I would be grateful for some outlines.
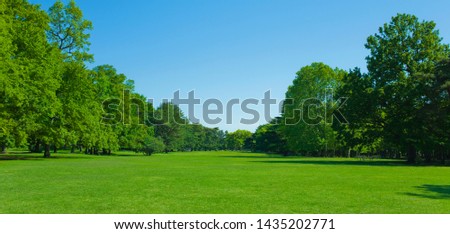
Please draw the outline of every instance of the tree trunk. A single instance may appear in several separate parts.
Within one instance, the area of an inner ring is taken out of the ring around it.
[[[44,149],[44,158],[49,158],[51,156],[50,151],[50,144],[45,144]]]
[[[40,142],[38,139],[35,144],[35,146],[33,152],[38,153],[40,152]]]
[[[441,161],[442,165],[445,165],[446,163],[446,152],[447,154],[446,150],[442,149],[439,150],[439,151],[441,155]]]
[[[407,162],[411,164],[412,164],[416,163],[417,153],[416,149],[411,143],[409,146],[408,144],[407,153]]]
[[[54,150],[53,148],[54,153],[57,153],[57,147],[58,146],[54,145]]]
[[[71,153],[74,153],[75,151],[75,145],[72,145],[71,149]]]
[[[430,151],[425,151],[424,154],[426,163],[431,163],[432,161],[432,152]]]
[[[5,144],[2,144],[1,147],[1,154],[6,154],[6,152],[7,148]]]
[[[400,151],[396,151],[395,155],[395,159],[401,159],[402,157],[402,152]]]

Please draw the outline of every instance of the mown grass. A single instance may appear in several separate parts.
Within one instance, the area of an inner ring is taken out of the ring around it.
[[[53,158],[45,159],[40,155],[18,153],[0,156],[0,213],[79,213],[83,214],[92,213],[249,213],[440,213],[450,214],[450,167],[427,167],[409,166],[400,161],[385,160],[359,161],[355,159],[327,158],[284,158],[274,155],[234,152],[190,152],[182,153],[159,154],[152,156],[144,156],[128,153],[112,156],[88,156],[81,154],[57,153]]]

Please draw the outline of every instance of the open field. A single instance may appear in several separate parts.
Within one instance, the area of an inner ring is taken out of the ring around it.
[[[137,156],[131,153],[126,156],[88,156],[80,154],[57,153],[53,158],[45,159],[39,154],[20,154],[0,155],[0,213],[166,213],[446,213],[450,213],[450,167],[426,167],[408,166],[400,161],[384,160],[360,161],[356,159],[304,158],[285,158],[263,154],[232,152],[190,152],[182,153],[159,154],[152,156]]]

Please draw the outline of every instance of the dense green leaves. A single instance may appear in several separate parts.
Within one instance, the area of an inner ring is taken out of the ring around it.
[[[421,113],[432,101],[432,97],[426,96],[431,83],[435,83],[433,76],[423,76],[423,74],[433,74],[437,63],[450,55],[448,45],[442,43],[434,22],[426,21],[421,22],[413,15],[400,14],[392,18],[391,22],[380,28],[378,33],[368,38],[366,46],[370,51],[367,61],[370,80],[373,86],[373,91],[370,96],[374,101],[375,115],[383,125],[380,129],[383,140],[399,150],[406,151],[410,162],[416,162],[416,152],[431,133],[423,130],[422,126],[432,119],[426,119]],[[420,79],[417,74],[422,74]]]
[[[264,125],[258,127],[253,135],[254,146],[254,150],[258,152],[278,153],[283,154],[287,154],[288,150],[286,145],[286,141],[285,136],[283,132],[283,128],[281,128],[281,125],[277,125],[272,122],[272,123]]]
[[[286,93],[286,101],[284,107],[283,117],[285,124],[282,128],[282,130],[287,142],[288,149],[293,152],[298,153],[318,155],[326,155],[330,150],[334,150],[336,146],[336,135],[331,127],[331,117],[327,112],[333,101],[333,92],[341,86],[342,78],[346,73],[341,70],[332,68],[322,63],[314,63],[309,66],[305,66],[298,72],[296,77]]]
[[[241,150],[248,149],[246,150],[252,149],[250,139],[251,141],[252,134],[250,131],[244,130],[237,130],[234,132],[228,133],[226,138],[227,142],[227,148],[231,150]]]
[[[63,53],[66,57],[68,59],[80,61],[92,61],[94,55],[88,54],[90,42],[89,43],[90,34],[85,31],[94,29],[91,22],[83,18],[83,13],[76,5],[74,0],[71,0],[66,6],[59,0],[49,9],[50,24],[50,28],[47,33],[49,41],[57,46]]]
[[[5,49],[9,50],[2,59],[5,65],[2,74],[2,95],[2,108],[0,112],[5,113],[6,124],[4,125],[3,138],[7,137],[5,144],[11,143],[11,135],[16,134],[15,144],[21,144],[24,136],[34,137],[38,136],[44,145],[48,147],[51,142],[58,138],[61,126],[61,103],[56,92],[61,86],[62,61],[58,50],[47,42],[46,33],[49,21],[47,14],[34,5],[29,4],[25,1],[15,1],[11,0],[5,2],[5,9],[1,20],[10,26],[5,36]],[[11,123],[11,118],[15,119],[15,123]],[[45,155],[49,155],[48,150]]]

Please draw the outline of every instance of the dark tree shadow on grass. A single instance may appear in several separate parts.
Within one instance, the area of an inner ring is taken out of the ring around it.
[[[32,156],[28,156],[10,155],[0,155],[0,161],[4,161],[21,160],[44,160],[44,158],[42,157]]]
[[[255,156],[244,156],[241,155],[237,156],[220,156],[218,157],[229,158],[234,158],[251,159],[258,159],[263,158],[267,159],[274,158],[287,158],[285,159],[292,158],[301,158],[299,157],[285,157],[278,155],[271,155]]]
[[[362,161],[354,159],[355,160],[325,160],[327,159],[319,160],[291,160],[287,160],[257,161],[251,161],[254,162],[260,163],[281,164],[288,164],[311,165],[318,165],[349,166],[411,166],[404,162],[400,161]]]
[[[26,151],[12,151],[5,154],[0,154],[0,161],[17,160],[41,160],[64,159],[92,159],[104,157],[143,157],[143,156],[147,157],[146,155],[137,153],[133,154],[134,153],[113,153],[109,155],[98,154],[94,154],[74,153],[52,153],[51,158],[44,158],[42,153],[37,153]]]
[[[7,154],[0,154],[0,161],[24,160],[42,160],[63,159],[90,159],[93,157],[83,156],[57,155],[52,156],[49,158],[44,158],[43,155],[27,152],[11,152]]]
[[[419,198],[438,199],[450,199],[450,185],[433,185],[425,184],[423,185],[414,187],[420,192],[418,193],[403,193],[410,196],[421,197]]]

